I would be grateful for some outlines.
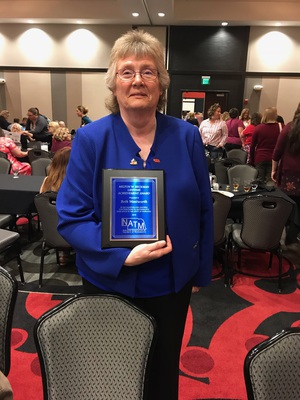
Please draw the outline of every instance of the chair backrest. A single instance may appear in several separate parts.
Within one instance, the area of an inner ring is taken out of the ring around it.
[[[50,191],[42,193],[36,195],[34,199],[35,204],[39,217],[42,227],[43,235],[43,239],[48,246],[55,248],[69,248],[71,247],[59,233],[57,230],[58,220],[58,216],[56,208],[56,202],[57,192]]]
[[[269,250],[276,249],[279,245],[283,230],[293,209],[293,204],[289,201],[281,197],[265,195],[267,196],[262,196],[248,197],[243,202],[243,220],[241,234],[241,238],[246,245],[252,249]]]
[[[35,160],[41,158],[51,158],[51,153],[45,150],[37,149],[32,149],[28,151],[28,159],[30,164]]]
[[[230,159],[224,159],[222,160],[216,160],[214,164],[214,172],[217,178],[217,182],[221,183],[226,184],[229,182],[228,179],[228,169],[238,164],[238,162],[234,160]]]
[[[1,151],[0,152],[0,158],[4,158],[7,159],[7,154]]]
[[[300,387],[299,383],[300,369],[300,328],[290,328],[284,330],[250,350],[245,359],[244,368],[244,374],[248,397],[248,400],[260,399],[269,400],[283,400],[300,399]]]
[[[3,157],[0,157],[0,173],[3,174],[9,174],[11,166],[10,161],[7,159]]]
[[[227,157],[236,161],[242,164],[246,164],[248,156],[248,153],[242,149],[232,149],[227,152]]]
[[[233,178],[240,178],[242,185],[244,180],[248,180],[253,181],[257,179],[258,174],[258,170],[255,168],[249,165],[245,164],[241,164],[233,166],[232,167],[228,169],[228,181],[231,186],[233,182]]]
[[[0,370],[7,376],[9,372],[10,368],[11,337],[12,324],[13,314],[17,296],[18,289],[17,282],[4,268],[0,267],[0,328]]]
[[[226,222],[231,205],[231,198],[225,195],[218,192],[212,192],[213,202],[214,224],[214,245],[217,246],[223,243],[225,239],[225,232]]]
[[[118,296],[101,295],[78,295],[67,300],[45,314],[38,320],[35,326],[34,334],[41,366],[44,390],[44,399],[51,400],[67,399],[78,400],[86,399],[93,400],[122,399],[143,400],[143,392],[147,379],[156,330],[154,318]]]
[[[31,175],[47,176],[47,167],[51,164],[52,160],[49,158],[40,158],[33,160],[31,163]]]

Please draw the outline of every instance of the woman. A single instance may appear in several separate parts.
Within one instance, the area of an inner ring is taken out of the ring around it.
[[[242,132],[245,128],[243,122],[239,117],[239,112],[237,108],[230,108],[229,113],[230,119],[226,121],[226,123],[228,131],[227,143],[225,145],[225,149],[227,152],[233,149],[239,149],[242,147],[241,134]]]
[[[79,105],[76,110],[77,116],[81,118],[81,127],[86,125],[92,122],[92,120],[88,117],[87,112],[88,114],[88,109],[85,107],[81,105]]]
[[[261,121],[262,123],[255,127],[254,132],[252,136],[252,141],[250,147],[250,151],[249,164],[255,166],[258,171],[258,178],[261,182],[266,183],[270,183],[271,179],[272,157],[273,151],[275,147],[280,131],[280,127],[276,120],[277,114],[276,110],[271,107],[265,110]]]
[[[10,173],[13,174],[13,171],[17,169],[19,174],[22,175],[31,175],[31,167],[29,163],[19,161],[18,158],[26,157],[28,154],[27,150],[26,152],[20,150],[12,139],[5,137],[5,136],[2,129],[0,127],[0,150],[1,152],[6,154],[7,155],[7,159],[10,161],[11,165],[11,169]]]
[[[50,122],[49,122],[48,126],[48,130],[51,134],[52,136],[53,138],[53,136],[58,128],[59,128],[59,125],[58,121],[52,121]]]
[[[40,115],[39,111],[36,107],[28,108],[27,116],[28,118],[26,124],[25,131],[22,132],[21,140],[22,148],[27,149],[28,144],[28,140],[30,141],[34,140],[48,143],[48,148],[51,149],[52,136],[48,130],[48,120],[44,115]]]
[[[227,140],[228,132],[226,122],[221,119],[221,108],[219,104],[215,102],[208,110],[208,118],[202,121],[199,129],[202,140],[205,146],[209,153],[211,158],[216,159],[223,155],[223,148]]]
[[[10,126],[11,124],[8,120],[10,113],[8,110],[2,110],[0,113],[0,128],[4,129],[5,130],[10,130]]]
[[[251,117],[251,122],[242,132],[240,137],[241,137],[242,144],[243,148],[248,154],[248,164],[249,162],[249,157],[250,147],[252,140],[252,136],[254,132],[256,126],[260,124],[261,122],[262,117],[261,113],[257,112],[254,112]]]
[[[71,147],[72,145],[71,136],[68,128],[64,127],[59,127],[55,132],[53,136],[52,143],[51,151],[52,153],[56,153],[59,149],[66,147]]]
[[[296,202],[299,214],[300,216],[300,171],[299,167],[300,163],[300,107],[296,111],[292,122],[286,125],[281,132],[279,136],[273,153],[272,162],[272,172],[271,176],[276,185]]]
[[[148,399],[171,400],[178,399],[178,376],[180,351],[186,316],[192,290],[198,292],[200,286],[209,284],[211,277],[213,238],[212,200],[205,154],[197,127],[178,119],[164,115],[160,112],[165,105],[169,76],[164,64],[164,51],[159,41],[148,33],[134,29],[119,38],[113,46],[106,82],[111,94],[106,103],[111,114],[80,129],[74,140],[66,177],[58,194],[57,207],[59,218],[58,230],[76,251],[76,264],[83,279],[83,289],[85,293],[117,293],[155,317],[158,327],[158,337],[151,366]],[[166,239],[147,244],[140,244],[133,248],[101,248],[102,194],[103,190],[101,177],[103,169],[164,170],[165,178],[165,215],[167,235]]]
[[[242,121],[245,128],[250,125],[251,121],[250,111],[249,108],[244,108],[241,112],[239,119]]]
[[[71,147],[63,147],[56,152],[53,158],[49,167],[48,174],[44,179],[40,189],[40,193],[48,191],[53,191],[58,192],[65,177],[67,167],[70,157]],[[61,266],[66,265],[72,260],[71,256],[69,251],[59,251],[59,263]]]

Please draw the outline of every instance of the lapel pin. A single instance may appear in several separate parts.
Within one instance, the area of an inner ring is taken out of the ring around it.
[[[156,163],[160,163],[160,159],[156,158],[155,158],[152,160]]]
[[[130,165],[137,165],[137,161],[133,158],[130,162]]]

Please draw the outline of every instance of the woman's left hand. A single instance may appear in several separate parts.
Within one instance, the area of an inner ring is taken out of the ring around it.
[[[142,244],[135,246],[129,254],[124,263],[125,266],[136,266],[144,263],[161,257],[171,252],[172,250],[172,244],[169,236],[167,234],[166,241],[164,240],[149,244]]]

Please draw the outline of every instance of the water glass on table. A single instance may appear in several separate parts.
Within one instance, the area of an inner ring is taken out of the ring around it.
[[[13,174],[13,178],[17,178],[20,176],[18,176],[20,171],[20,167],[18,165],[14,165],[14,163],[11,168]]]

